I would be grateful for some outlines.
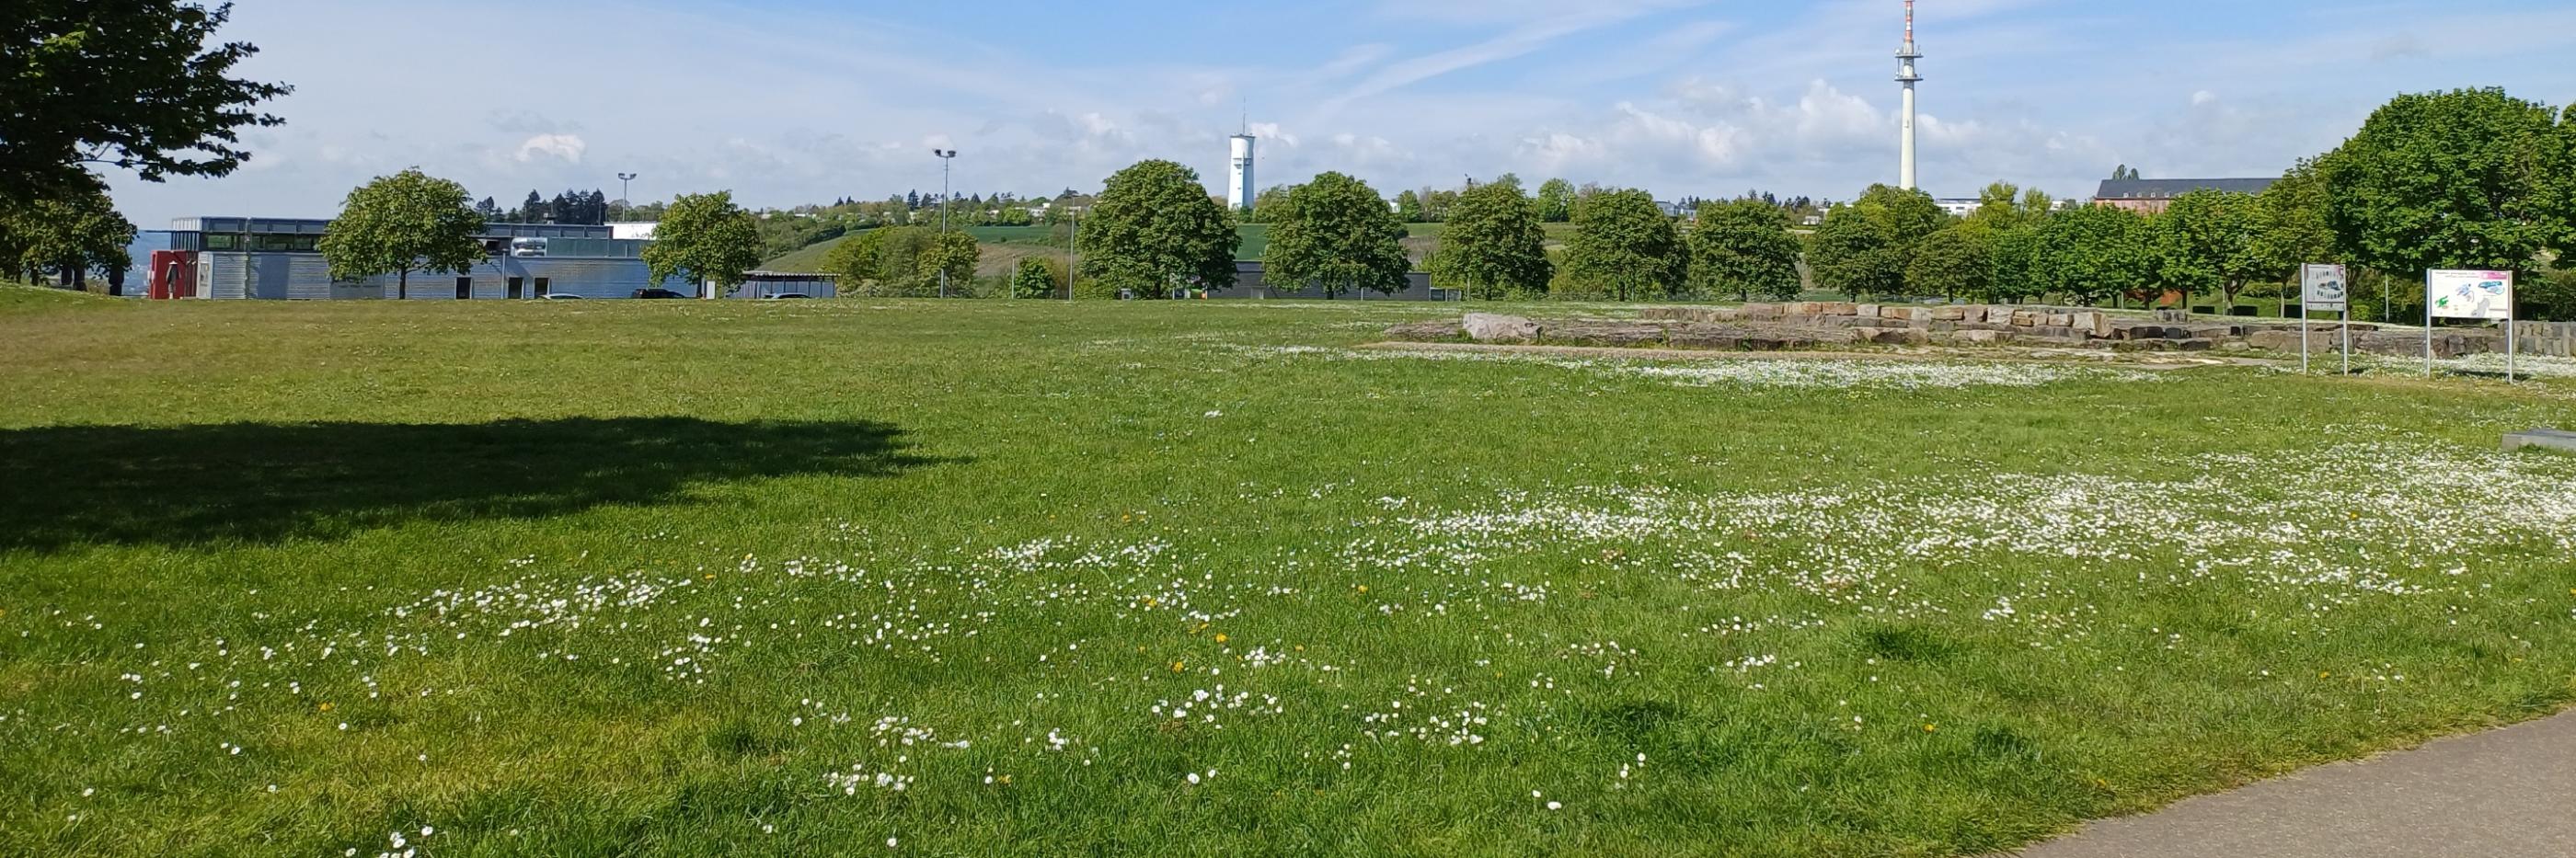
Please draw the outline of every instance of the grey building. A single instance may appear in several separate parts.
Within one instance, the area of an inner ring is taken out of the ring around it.
[[[355,281],[333,281],[318,248],[327,220],[277,218],[193,217],[174,219],[164,250],[154,250],[144,262],[149,294],[154,298],[375,299],[402,297],[418,300],[502,300],[556,297],[625,298],[652,285],[640,255],[646,241],[613,238],[608,226],[487,223],[478,237],[486,253],[467,273],[414,271],[408,278],[408,289],[398,289],[398,277],[388,274]],[[665,286],[688,295],[699,292],[695,284],[671,283]]]

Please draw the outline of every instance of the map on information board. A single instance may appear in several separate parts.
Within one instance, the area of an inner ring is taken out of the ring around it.
[[[2512,271],[2432,270],[2427,273],[2429,313],[2432,317],[2504,321],[2511,319],[2512,301]]]

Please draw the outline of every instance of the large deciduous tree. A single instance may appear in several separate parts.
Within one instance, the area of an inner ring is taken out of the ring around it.
[[[1358,179],[1336,172],[1326,172],[1288,191],[1271,226],[1265,259],[1265,281],[1292,288],[1312,285],[1329,299],[1361,288],[1391,294],[1404,289],[1410,264],[1401,243],[1406,230],[1377,191]]]
[[[2049,216],[2038,229],[2039,246],[2032,269],[2041,291],[2060,293],[2081,301],[2097,303],[2121,295],[2149,301],[2159,292],[2149,219],[2128,210],[2109,206],[2087,206]]]
[[[2157,274],[2163,285],[2183,291],[2186,296],[2214,292],[2222,296],[2226,306],[2232,307],[2247,284],[2259,279],[2278,279],[2287,273],[2264,256],[2258,243],[2260,220],[2254,195],[2202,189],[2190,191],[2173,200],[2167,210],[2153,219],[2151,235]]]
[[[1674,224],[1646,191],[1633,189],[1598,194],[1577,205],[1573,220],[1574,232],[1567,246],[1567,274],[1577,281],[1606,292],[1618,300],[1661,298],[1679,292],[1686,280],[1689,255]]]
[[[91,273],[110,278],[132,264],[128,251],[137,229],[117,211],[105,193],[92,189],[66,196],[51,196],[0,209],[0,273],[19,275],[31,282],[50,271],[68,283],[79,284]]]
[[[467,273],[486,255],[477,237],[485,222],[472,210],[466,190],[457,182],[429,176],[415,167],[390,176],[380,176],[348,193],[340,214],[329,223],[318,245],[334,280],[355,281],[384,274],[397,274],[397,298],[407,298],[408,274],[414,271]]]
[[[652,282],[657,286],[682,273],[706,282],[719,295],[731,294],[760,262],[761,242],[753,217],[733,202],[729,190],[705,194],[681,194],[672,201],[657,224],[652,242],[645,246],[642,256]]]
[[[2270,266],[2281,272],[2295,271],[2302,264],[2336,261],[2335,234],[2328,221],[2327,187],[2315,160],[2303,160],[2257,196],[2254,207],[2256,252]]]
[[[1691,250],[1689,281],[1694,291],[1711,296],[1732,295],[1743,301],[1757,295],[1777,299],[1794,298],[1802,289],[1797,264],[1801,248],[1786,210],[1759,198],[1747,197],[1720,204],[1704,206],[1698,210],[1697,223],[1688,238]]]
[[[1234,253],[1239,240],[1230,211],[1210,197],[1195,171],[1171,161],[1147,160],[1110,175],[1091,212],[1082,220],[1079,241],[1083,279],[1109,295],[1125,290],[1139,297],[1160,298],[1181,287],[1222,288],[1235,283]]]
[[[229,19],[230,7],[158,0],[13,0],[0,16],[0,202],[25,202],[41,198],[71,199],[102,185],[85,167],[95,164],[130,170],[142,180],[158,182],[170,175],[219,176],[230,173],[251,156],[240,146],[239,129],[279,125],[281,118],[254,110],[258,104],[290,93],[290,87],[229,77],[236,64],[258,51],[254,45],[235,41],[207,47],[207,40]]]
[[[1990,230],[1974,225],[1961,223],[1942,228],[1919,240],[1906,270],[1905,281],[1910,292],[1916,295],[1936,295],[1951,299],[1967,296],[1984,296],[1992,292],[1993,267],[1989,249]]]
[[[1541,184],[1537,191],[1536,201],[1539,217],[1544,222],[1565,222],[1570,220],[1577,191],[1573,184],[1563,178],[1550,178]]]
[[[1544,250],[1545,239],[1539,209],[1517,184],[1489,183],[1462,192],[1440,235],[1440,247],[1430,264],[1437,278],[1473,298],[1493,300],[1509,297],[1538,297],[1544,295],[1553,270]]]
[[[1831,209],[1809,240],[1808,263],[1819,285],[1858,300],[1876,296],[1895,296],[1902,291],[1907,260],[1878,221],[1852,205],[1841,205]]]
[[[2576,202],[2570,202],[2570,173],[2576,169],[2576,145],[2549,106],[2510,97],[2500,88],[2402,95],[2372,113],[2361,130],[2324,159],[2328,223],[2349,259],[2385,271],[2411,275],[2439,267],[2534,271],[2544,249],[2576,250]]]
[[[1978,296],[1984,300],[2017,302],[2042,294],[2045,289],[2041,267],[2045,243],[2041,233],[2046,217],[2038,221],[1989,232],[1986,241],[1990,272],[1986,280],[1986,290]]]

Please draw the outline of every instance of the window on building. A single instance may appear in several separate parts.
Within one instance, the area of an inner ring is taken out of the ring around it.
[[[512,276],[505,279],[505,298],[510,299],[519,299],[523,297],[523,278]]]
[[[473,279],[469,277],[457,277],[455,284],[455,298],[461,300],[471,299],[473,290]]]
[[[539,298],[544,298],[550,296],[550,278],[540,277],[534,279],[535,296]]]
[[[234,233],[205,233],[203,237],[205,249],[211,251],[236,251],[242,249],[242,236]]]

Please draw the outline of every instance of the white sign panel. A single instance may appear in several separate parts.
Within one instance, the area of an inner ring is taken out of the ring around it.
[[[2337,264],[2307,264],[2302,267],[2302,287],[2303,307],[2308,310],[2345,311],[2347,307],[2347,281],[2344,266]]]
[[[2427,273],[2428,313],[2430,317],[2506,321],[2511,318],[2513,277],[2510,271],[2434,270]]]

